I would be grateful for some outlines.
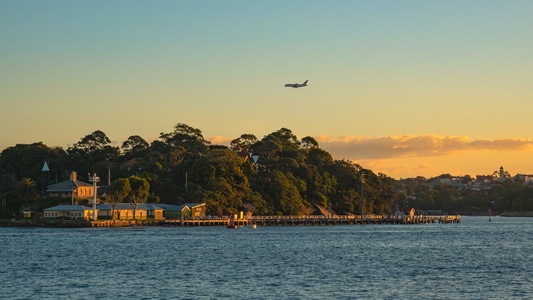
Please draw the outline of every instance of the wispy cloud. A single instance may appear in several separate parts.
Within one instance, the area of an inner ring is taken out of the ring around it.
[[[334,158],[339,159],[343,158],[352,159],[385,159],[415,157],[427,157],[442,156],[454,154],[458,154],[469,151],[516,151],[520,150],[533,149],[533,139],[514,139],[478,140],[473,140],[465,136],[440,136],[434,135],[412,136],[407,135],[401,136],[391,136],[374,138],[361,136],[339,137],[321,135],[315,137],[321,147],[331,153]]]

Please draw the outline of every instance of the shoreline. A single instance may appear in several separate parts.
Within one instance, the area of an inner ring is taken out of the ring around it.
[[[505,211],[499,215],[502,217],[533,217],[533,211]]]

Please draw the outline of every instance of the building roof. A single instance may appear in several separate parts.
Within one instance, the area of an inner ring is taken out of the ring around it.
[[[137,210],[162,210],[164,209],[158,206],[158,205],[147,203],[142,203],[137,206]],[[133,206],[129,203],[117,203],[114,209],[117,210],[129,210],[133,209]],[[98,210],[111,210],[113,209],[112,204],[108,203],[102,203],[97,205]]]
[[[186,204],[176,205],[159,203],[157,205],[168,211],[183,211],[186,207],[189,211],[190,209],[190,207]]]
[[[76,180],[70,180],[62,182],[51,185],[49,185],[47,190],[45,191],[48,192],[71,192],[76,189],[80,186],[88,186],[92,187],[93,185],[91,184]]]
[[[44,209],[43,211],[79,211],[92,210],[92,208],[86,206],[80,205],[59,205],[57,206],[56,206]]]
[[[150,210],[163,210],[163,208],[162,208],[157,205],[149,203],[145,203],[147,204],[140,204],[137,208],[142,207],[141,209]]]
[[[48,192],[72,192],[81,186],[88,186],[93,187],[93,184],[91,184],[77,180],[77,174],[76,172],[72,172],[70,176],[70,180],[65,181],[51,185],[49,185],[47,190],[45,191]]]

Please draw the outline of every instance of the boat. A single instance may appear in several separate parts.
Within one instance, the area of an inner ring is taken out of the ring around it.
[[[235,225],[234,215],[230,215],[229,220],[227,226],[228,229],[236,229],[237,227],[236,223]]]

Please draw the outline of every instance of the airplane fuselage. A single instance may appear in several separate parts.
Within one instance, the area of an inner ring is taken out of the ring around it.
[[[296,83],[297,84],[285,84],[285,88],[286,87],[298,88],[307,86],[307,84],[308,80],[307,79],[304,83],[300,84]]]

